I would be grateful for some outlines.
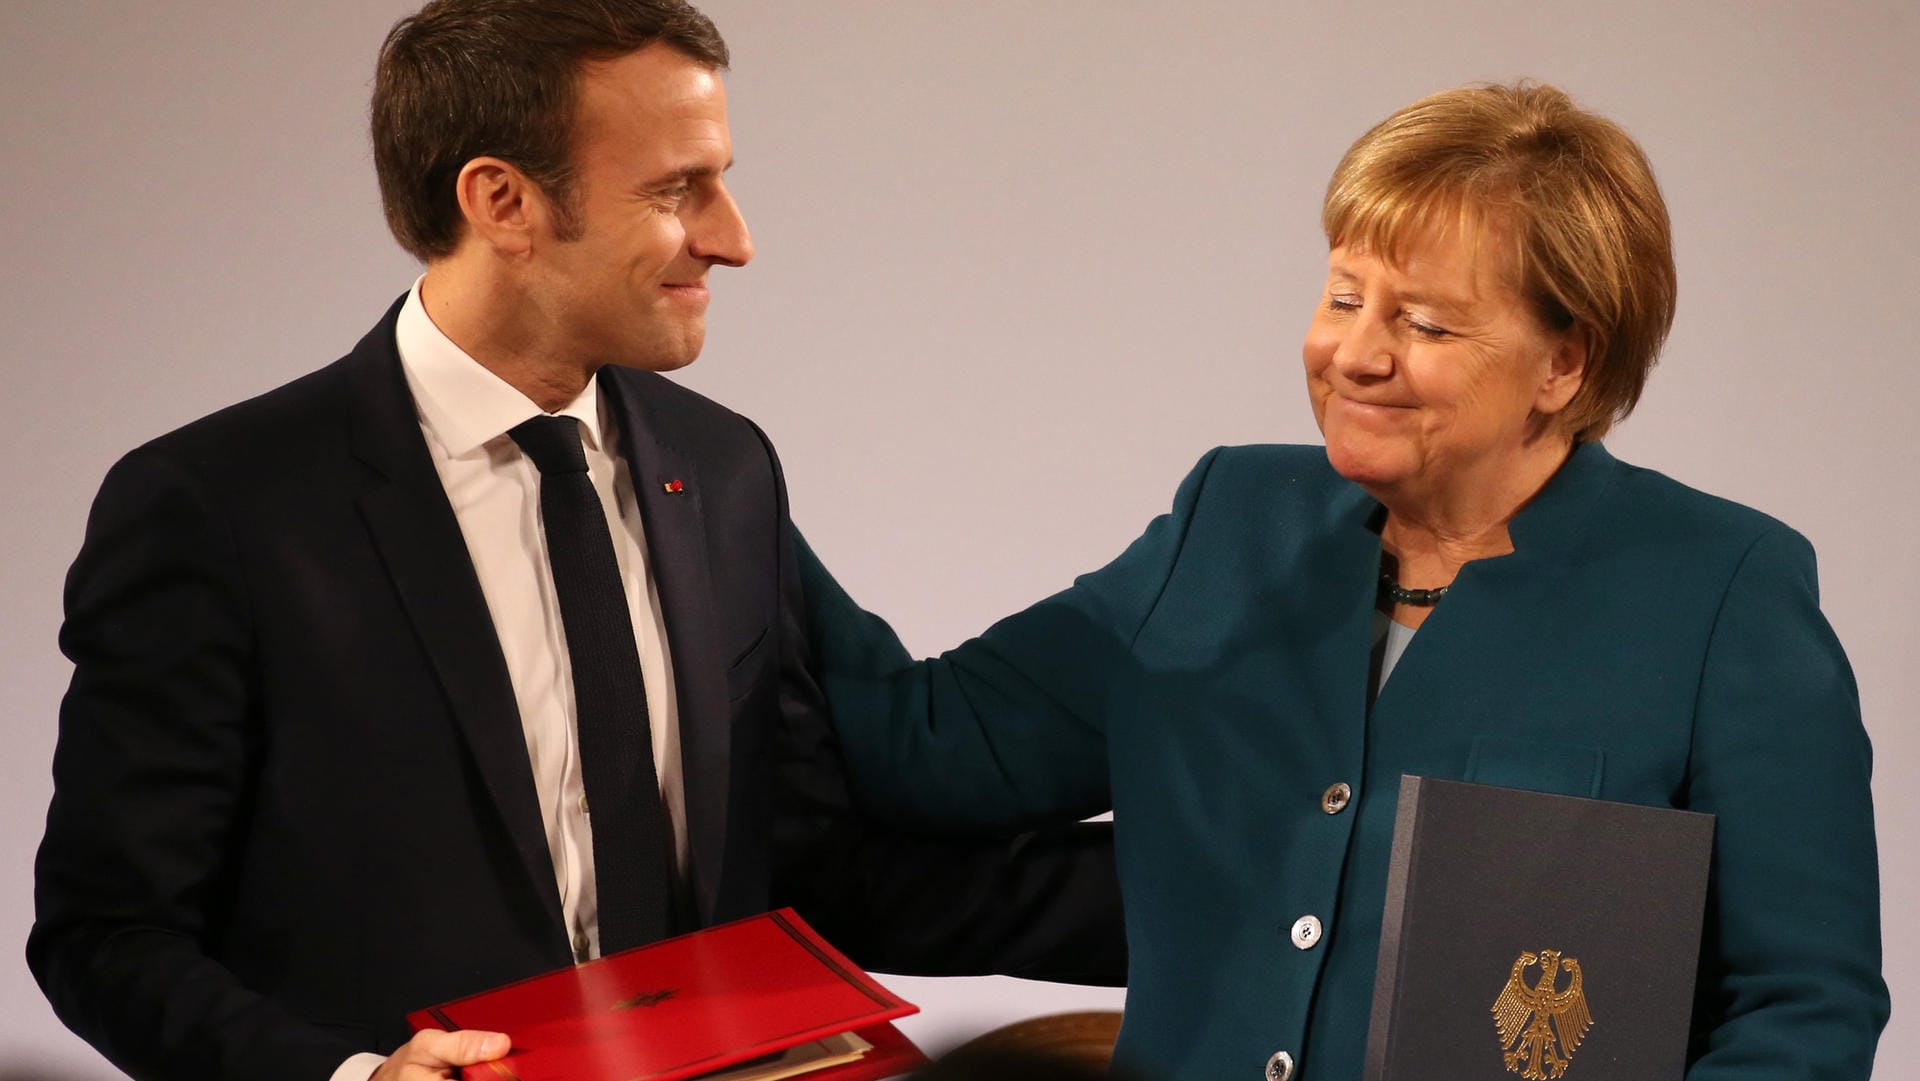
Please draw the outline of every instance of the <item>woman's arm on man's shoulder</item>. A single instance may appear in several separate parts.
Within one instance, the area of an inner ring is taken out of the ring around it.
[[[885,621],[859,607],[802,540],[797,544],[816,660],[858,795],[875,812],[902,818],[907,825],[950,832],[1044,825],[1078,819],[1110,809],[1107,731],[1109,697],[1123,689],[1135,661],[1133,644],[1170,578],[1207,473],[1218,452],[1204,457],[1182,484],[1171,511],[1156,518],[1139,538],[1106,567],[1078,578],[1073,586],[993,625],[981,635],[933,659],[915,660]]]

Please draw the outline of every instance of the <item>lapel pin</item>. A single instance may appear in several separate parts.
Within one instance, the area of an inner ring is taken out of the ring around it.
[[[678,479],[672,479],[663,484],[664,491],[669,494],[681,494],[684,490],[684,485],[682,481]]]

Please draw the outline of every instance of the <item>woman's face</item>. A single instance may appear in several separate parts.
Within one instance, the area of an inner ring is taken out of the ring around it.
[[[1380,496],[1397,494],[1425,500],[1490,485],[1492,490],[1535,455],[1563,455],[1571,439],[1550,421],[1578,391],[1586,353],[1579,335],[1544,330],[1496,264],[1496,243],[1476,244],[1449,230],[1406,249],[1403,260],[1392,264],[1364,249],[1342,246],[1331,251],[1326,286],[1303,346],[1309,398],[1335,470]]]

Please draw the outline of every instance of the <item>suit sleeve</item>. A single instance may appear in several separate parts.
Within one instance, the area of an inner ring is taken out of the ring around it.
[[[802,544],[788,522],[782,485],[779,535],[781,731],[774,833],[773,902],[791,905],[825,936],[865,968],[914,975],[1007,975],[1079,983],[1117,985],[1125,982],[1127,952],[1110,825],[1069,822],[1023,834],[1005,830],[978,837],[947,838],[900,830],[881,816],[863,813],[848,786],[842,746],[828,716],[806,619],[795,545]]]
[[[1202,460],[1181,484],[1171,513],[1156,518],[1141,537],[1107,567],[1079,578],[1072,587],[991,626],[985,633],[932,660],[913,660],[886,622],[858,607],[809,549],[801,550],[802,570],[825,687],[859,797],[876,812],[929,829],[950,832],[1039,825],[1079,819],[1111,808],[1106,743],[1107,702],[1124,691],[1135,669],[1133,644],[1169,580],[1217,450]]]
[[[33,972],[62,1020],[129,1075],[153,1081],[278,1078],[324,1081],[357,1047],[305,1023],[241,983],[211,956],[234,885],[231,872],[248,803],[259,797],[251,766],[258,736],[251,724],[255,688],[246,591],[233,538],[201,482],[184,466],[151,449],[132,453],[110,472],[95,503],[81,551],[68,577],[61,647],[76,667],[61,709],[53,770],[55,790],[35,868],[36,919],[26,951]]]
[[[1870,782],[1870,752],[1853,677],[1839,643],[1819,610],[1812,549],[1803,538],[1779,526],[1755,541],[1729,585],[1709,643],[1697,704],[1688,807],[1717,815],[1689,1081],[1804,1081],[1869,1078],[1876,1040],[1888,1017],[1889,1001],[1880,973],[1879,893]]]

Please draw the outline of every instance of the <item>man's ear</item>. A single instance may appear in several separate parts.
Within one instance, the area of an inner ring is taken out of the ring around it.
[[[482,156],[468,161],[455,179],[457,200],[469,234],[503,255],[515,256],[528,254],[542,230],[550,227],[547,201],[539,188],[515,166],[498,158]]]
[[[1538,390],[1534,407],[1536,413],[1549,415],[1558,414],[1568,406],[1582,387],[1594,340],[1590,328],[1577,324],[1557,336],[1547,373]]]

